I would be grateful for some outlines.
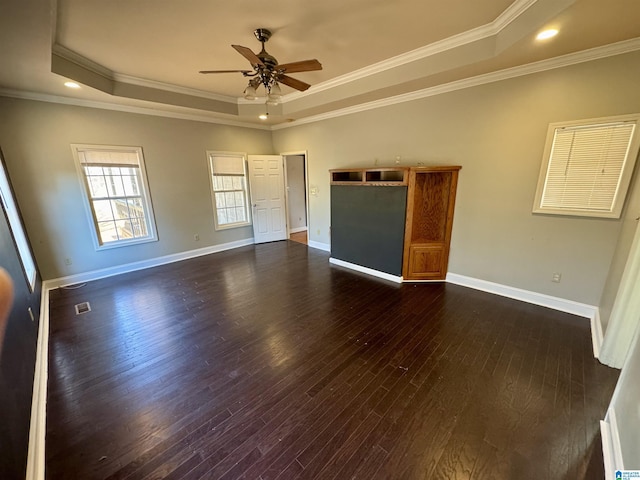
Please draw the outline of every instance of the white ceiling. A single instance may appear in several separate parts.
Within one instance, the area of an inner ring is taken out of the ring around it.
[[[313,86],[303,94],[283,86],[284,102],[269,111],[271,124],[301,119],[417,91],[547,59],[623,42],[627,49],[640,49],[640,2],[636,0],[486,0],[348,0],[247,2],[208,0],[3,0],[0,9],[0,94],[81,104],[108,104],[252,124],[265,108],[264,101],[248,102],[240,97],[248,81],[239,73],[200,75],[199,69],[245,69],[251,66],[230,45],[239,44],[260,51],[252,30],[261,26],[274,32],[265,49],[282,63],[315,58],[323,64],[323,71],[291,74]],[[538,43],[534,37],[540,30],[551,27],[561,30],[557,38]],[[83,84],[80,90],[70,90],[61,85],[70,78]]]

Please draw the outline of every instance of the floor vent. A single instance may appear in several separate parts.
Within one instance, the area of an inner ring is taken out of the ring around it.
[[[75,305],[76,316],[91,311],[91,308],[89,302],[85,302]]]

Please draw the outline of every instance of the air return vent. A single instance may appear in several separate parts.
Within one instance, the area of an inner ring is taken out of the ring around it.
[[[86,313],[92,310],[91,309],[89,302],[82,302],[84,303],[76,304],[75,307],[76,315],[78,315]]]

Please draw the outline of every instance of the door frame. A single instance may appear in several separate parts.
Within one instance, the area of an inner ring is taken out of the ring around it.
[[[291,233],[290,231],[289,214],[290,211],[288,185],[287,168],[287,156],[302,156],[304,165],[305,185],[304,184],[305,194],[305,205],[307,229],[307,241],[309,241],[310,232],[311,230],[310,226],[311,222],[309,204],[309,185],[308,162],[308,153],[306,149],[301,151],[295,151],[280,153],[283,159],[284,175],[285,201],[287,220],[287,238],[289,238]]]

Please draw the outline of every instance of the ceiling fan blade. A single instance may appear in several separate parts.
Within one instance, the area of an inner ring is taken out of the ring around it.
[[[310,59],[312,60],[307,60],[289,63],[276,66],[274,70],[281,71],[284,73],[291,73],[311,71],[322,70],[322,66],[320,62],[315,59]]]
[[[199,73],[204,74],[208,74],[227,73],[240,73],[247,74],[245,73],[250,73],[253,71],[247,70],[209,70],[205,71],[199,71]]]
[[[238,45],[232,45],[232,47],[242,55],[253,65],[264,65],[262,61],[258,57],[251,49]]]
[[[277,81],[293,88],[300,91],[306,91],[311,85],[286,75],[280,75],[277,77]]]

